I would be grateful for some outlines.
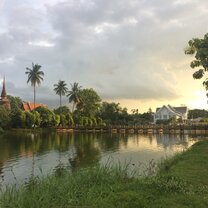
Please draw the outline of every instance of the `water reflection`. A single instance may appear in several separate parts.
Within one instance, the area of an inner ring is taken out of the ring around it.
[[[194,138],[187,135],[138,135],[134,134],[130,135],[122,134],[124,135],[94,134],[52,133],[54,132],[48,133],[44,132],[40,133],[18,133],[8,133],[0,136],[0,170],[1,182],[3,185],[13,183],[15,182],[20,183],[28,179],[32,176],[44,175],[52,172],[55,168],[59,168],[60,164],[64,166],[69,166],[73,170],[77,168],[92,166],[100,163],[104,164],[111,158],[115,161],[125,162],[131,160],[133,164],[141,163],[147,163],[154,158],[156,160],[171,155],[188,147],[198,140],[198,138]]]

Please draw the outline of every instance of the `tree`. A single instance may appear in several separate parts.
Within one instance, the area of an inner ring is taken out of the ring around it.
[[[41,122],[41,118],[39,113],[35,110],[31,111],[32,115],[33,113],[34,119],[34,127],[37,126],[35,127],[39,127]]]
[[[100,106],[101,99],[97,93],[97,92],[90,88],[91,89],[86,89],[80,90],[79,94],[80,100],[80,101],[77,105],[77,110],[80,111],[81,111],[82,115],[87,117],[91,118],[95,117],[99,110]]]
[[[11,111],[13,112],[19,109],[22,109],[23,104],[23,100],[22,102],[21,98],[17,97],[14,97],[10,95],[7,96],[10,102],[11,107]]]
[[[74,112],[75,105],[77,105],[80,101],[80,91],[82,87],[81,86],[80,87],[78,83],[74,82],[74,83],[69,85],[71,85],[71,90],[68,91],[68,93],[67,97],[69,97],[69,103],[73,102],[72,113]]]
[[[192,109],[194,110],[189,110],[188,113],[188,119],[192,119],[199,118],[199,117],[204,118],[208,117],[208,111],[207,111],[203,109],[204,110],[200,109]]]
[[[122,110],[122,108],[121,108],[119,103],[113,103],[115,102],[110,103],[106,102],[103,102],[100,110],[100,117],[104,120],[106,124],[119,124],[119,115]]]
[[[52,121],[51,125],[57,127],[60,123],[60,115],[57,115],[52,112],[53,113],[52,120]]]
[[[193,78],[196,79],[201,79],[205,74],[208,70],[208,33],[203,36],[205,37],[201,39],[199,38],[195,38],[191,40],[188,42],[188,46],[185,50],[185,54],[191,55],[195,55],[195,60],[194,60],[190,63],[190,67],[194,69],[197,68],[197,72],[196,70],[193,74]],[[205,85],[206,90],[208,90],[208,78],[206,78],[203,82],[204,87]]]
[[[41,120],[40,125],[42,127],[50,127],[54,125],[56,125],[56,121],[59,120],[55,118],[55,114],[51,111],[50,110],[43,107],[38,107],[34,110],[37,111],[40,115],[40,122]],[[59,121],[60,123],[60,118]]]
[[[70,113],[70,111],[68,107],[66,106],[62,106],[56,109],[54,109],[54,113],[59,115],[62,114],[66,115],[66,114]]]
[[[35,124],[35,119],[36,119],[34,114],[30,112],[25,112],[25,126],[28,128],[32,128]]]
[[[64,126],[66,126],[67,122],[66,117],[64,114],[60,114],[60,121],[59,125]]]
[[[0,106],[0,127],[4,129],[9,127],[10,120],[9,113],[5,108],[4,106]]]
[[[67,113],[66,116],[67,125],[70,126],[74,126],[74,120],[71,114],[72,113]]]
[[[25,122],[26,116],[25,112],[20,109],[17,109],[17,110],[11,113],[11,126],[14,128],[24,128],[25,126]]]
[[[67,92],[68,91],[67,84],[66,85],[65,81],[59,80],[58,84],[54,84],[54,90],[56,93],[56,94],[60,96],[60,108],[62,105],[62,96],[64,96]]]
[[[27,67],[26,70],[25,74],[29,75],[28,76],[27,84],[28,83],[30,82],[32,84],[30,85],[34,87],[34,107],[35,109],[36,97],[36,85],[40,85],[41,83],[41,81],[43,81],[44,72],[42,71],[40,71],[41,65],[32,63],[32,69],[31,69]]]

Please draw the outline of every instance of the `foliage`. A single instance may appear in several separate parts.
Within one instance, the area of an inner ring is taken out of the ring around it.
[[[83,126],[93,126],[91,125],[96,126],[97,124],[97,122],[95,118],[91,118],[84,116],[82,116],[79,121],[79,124]]]
[[[106,102],[103,102],[101,106],[100,112],[100,116],[106,123],[107,124],[119,124],[119,114],[122,110],[122,108],[121,108],[119,103],[113,103],[115,102],[110,103]]]
[[[17,109],[17,110],[11,113],[11,127],[16,128],[24,128],[25,126],[26,116],[25,112],[20,109]]]
[[[34,114],[30,112],[25,112],[25,125],[27,128],[31,128],[35,126],[35,122],[36,118],[35,119],[35,114]]]
[[[54,109],[54,113],[59,115],[64,114],[70,113],[70,111],[68,107],[66,106],[60,106],[62,107],[58,107],[57,109]]]
[[[40,85],[41,81],[43,81],[44,72],[39,70],[41,69],[39,68],[43,67],[41,65],[32,63],[32,69],[31,69],[27,67],[26,70],[25,74],[29,75],[28,76],[27,84],[28,83],[30,82],[31,83],[31,87],[32,86]]]
[[[18,109],[22,109],[23,102],[20,97],[14,97],[10,95],[7,96],[10,102],[11,108],[11,110],[12,112],[18,110]]]
[[[60,114],[60,121],[59,125],[64,126],[73,126],[74,125],[74,121],[72,116],[71,113],[66,113],[68,114]]]
[[[41,122],[41,118],[39,113],[35,110],[31,111],[32,115],[33,113],[34,119],[34,125],[35,127],[39,127]]]
[[[52,112],[53,114],[51,125],[54,127],[57,127],[60,123],[60,115],[57,115]]]
[[[171,118],[166,120],[162,119],[158,119],[156,122],[156,124],[160,124],[167,125],[171,123],[172,119]]]
[[[91,88],[89,89],[84,89],[79,91],[80,102],[77,105],[77,110],[81,112],[83,117],[84,116],[85,116],[90,118],[95,117],[99,110],[100,106],[101,99],[97,93],[97,92]]]
[[[151,112],[148,112],[144,113],[140,115],[139,124],[140,124],[144,125],[149,124],[153,122],[153,116]]]
[[[0,135],[4,133],[4,131],[2,127],[0,127]]]
[[[40,115],[40,127],[50,127],[54,125],[57,125],[58,119],[59,121],[60,123],[60,117],[59,120],[51,110],[50,112],[50,110],[43,107],[39,107],[34,110],[37,111]]]
[[[198,70],[193,73],[193,78],[196,79],[201,79],[205,75],[208,70],[208,33],[203,36],[205,37],[201,39],[199,38],[195,38],[191,40],[188,42],[188,46],[185,50],[185,54],[192,55],[194,55],[195,59],[190,63],[190,67]],[[207,77],[203,82],[204,87],[205,85],[206,90],[208,90],[208,80]]]
[[[208,117],[208,111],[207,111],[203,109],[204,110],[198,109],[192,109],[194,110],[189,110],[188,113],[188,119],[193,119],[201,117],[202,118]]]
[[[67,84],[66,85],[65,81],[59,80],[58,84],[54,84],[54,90],[56,93],[56,94],[60,96],[60,106],[62,106],[62,96],[64,96],[67,92],[68,91]]]
[[[9,113],[5,108],[4,106],[0,106],[0,127],[4,129],[8,128],[9,127],[10,119]]]
[[[72,114],[74,111],[74,109],[76,105],[80,102],[80,91],[82,87],[81,86],[80,87],[78,83],[74,82],[74,83],[69,85],[71,85],[71,90],[69,90],[67,96],[69,99],[69,103],[72,103],[73,101]]]
[[[25,74],[29,75],[28,76],[27,84],[28,83],[30,82],[32,84],[30,85],[34,87],[34,106],[36,102],[36,85],[40,85],[41,83],[41,81],[43,81],[44,72],[42,71],[40,71],[41,65],[37,64],[33,64],[32,62],[32,69],[31,69],[27,67],[26,70]]]
[[[66,116],[64,114],[60,114],[60,121],[59,125],[62,126],[66,126],[67,124]]]
[[[74,124],[74,120],[71,113],[67,113],[66,116],[66,121],[68,126],[74,126],[75,122]]]
[[[141,115],[138,111],[138,109],[132,109],[132,114],[130,115],[129,124],[138,125],[147,125],[153,123],[154,119],[153,118],[153,114],[151,108],[149,108],[148,112],[146,112],[142,114]]]
[[[72,116],[71,113],[66,113],[68,114],[60,114],[60,120],[59,125],[62,126],[74,126],[74,121]]]
[[[131,125],[140,124],[141,119],[141,115],[139,114],[137,109],[132,111],[134,113],[132,114],[128,114],[127,108],[122,108],[119,103],[113,103],[115,102],[110,103],[106,102],[103,102],[101,107],[99,116],[104,122],[105,123],[109,125]],[[146,119],[144,115],[144,120]]]

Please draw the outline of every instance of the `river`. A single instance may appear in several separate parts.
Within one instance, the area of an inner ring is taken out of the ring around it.
[[[83,168],[100,164],[104,165],[129,164],[130,168],[137,169],[139,174],[144,174],[149,165],[171,156],[188,148],[197,141],[201,139],[201,136],[177,135],[165,135],[161,134],[151,135],[125,134],[121,135],[117,134],[95,133],[64,133],[44,132],[40,133],[24,132],[8,132],[0,136],[0,185],[4,186],[14,184],[20,184],[28,181],[33,176],[44,176],[52,173],[60,167],[67,167],[71,170],[79,168]]]

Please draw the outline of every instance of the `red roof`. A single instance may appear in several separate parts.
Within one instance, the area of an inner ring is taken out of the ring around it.
[[[37,103],[36,102],[34,107],[34,103],[27,102],[23,102],[23,109],[27,112],[29,112],[33,110],[38,107],[41,107],[48,108],[48,106],[43,104]]]

